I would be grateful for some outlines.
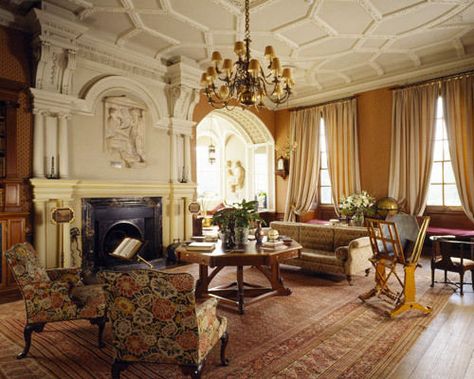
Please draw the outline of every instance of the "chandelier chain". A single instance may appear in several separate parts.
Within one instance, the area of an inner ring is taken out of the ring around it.
[[[250,34],[249,15],[249,0],[245,0],[245,38],[249,40],[250,40]]]

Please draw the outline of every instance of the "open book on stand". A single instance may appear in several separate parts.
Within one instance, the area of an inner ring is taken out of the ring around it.
[[[138,239],[129,237],[125,237],[110,255],[114,257],[119,259],[130,260],[136,256],[137,260],[142,262],[146,264],[151,268],[153,268],[152,264],[147,261],[139,255],[137,254],[146,243],[145,243]]]

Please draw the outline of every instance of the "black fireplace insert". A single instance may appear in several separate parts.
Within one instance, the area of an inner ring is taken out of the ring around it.
[[[125,237],[130,237],[139,239],[145,243],[139,253],[143,258],[151,262],[162,257],[162,206],[160,197],[141,197],[139,198],[86,198],[82,199],[83,219],[82,235],[83,251],[83,269],[93,272],[103,268],[111,268],[125,264],[130,265],[129,261],[120,260],[110,255]]]

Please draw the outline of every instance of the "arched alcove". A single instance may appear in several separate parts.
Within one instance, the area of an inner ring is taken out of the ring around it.
[[[232,203],[244,200],[260,199],[260,208],[274,210],[275,199],[274,176],[274,139],[264,123],[253,113],[239,109],[229,110],[216,110],[210,113],[197,125],[196,140],[196,154],[198,197],[206,210],[211,209],[220,202]],[[209,161],[209,145],[214,146],[216,160],[212,165]]]

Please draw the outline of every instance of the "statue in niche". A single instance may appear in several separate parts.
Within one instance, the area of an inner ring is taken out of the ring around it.
[[[232,162],[233,161],[229,160],[226,163],[226,179],[228,187],[228,193],[235,193],[236,187],[236,180],[232,167]]]
[[[234,170],[234,172],[236,179],[236,189],[240,190],[244,188],[245,184],[245,176],[246,172],[244,166],[243,168],[242,164],[240,160],[236,162],[236,166]]]
[[[105,102],[105,143],[106,151],[112,156],[111,165],[115,167],[125,167],[134,168],[146,166],[144,150],[144,136],[145,132],[144,115],[144,109],[127,99],[120,97],[118,98],[107,98]]]

